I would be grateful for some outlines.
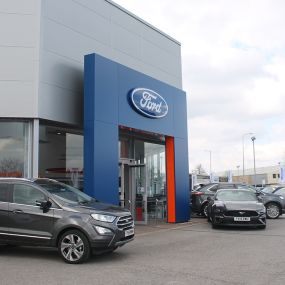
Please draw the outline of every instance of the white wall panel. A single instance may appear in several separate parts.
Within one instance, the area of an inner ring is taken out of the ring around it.
[[[35,74],[35,64],[34,66],[35,57],[34,59],[35,49],[33,48],[11,47],[6,47],[0,46],[0,80],[29,81],[33,81]]]
[[[0,111],[1,117],[8,117],[27,118],[37,117],[38,112],[37,87],[38,70],[39,60],[38,56],[39,46],[39,30],[40,8],[40,1],[36,0],[0,0],[0,98],[1,102],[0,107]]]
[[[110,4],[107,2],[103,0],[73,0],[73,2],[74,2],[89,9],[93,11],[97,14],[102,16],[105,18],[110,19]]]
[[[82,64],[64,57],[51,53],[47,51],[42,51],[41,54],[41,78],[44,83],[44,79],[48,79],[47,83],[73,91],[78,91],[76,92],[82,93],[83,87],[83,68]]]
[[[34,86],[34,82],[16,81],[0,81],[0,111],[1,117],[17,117],[15,118],[22,117],[29,118],[37,116],[37,101],[35,96],[31,96],[35,93]]]
[[[103,44],[108,45],[110,44],[110,34],[106,33],[106,30],[110,30],[110,21],[104,17],[98,14],[84,6],[80,5],[76,2],[69,0],[44,0],[43,3],[43,17],[53,20],[58,23],[64,26],[81,34],[91,38]]]
[[[82,121],[82,117],[83,107],[82,102],[83,90],[79,93],[73,92],[64,88],[40,82],[39,89],[40,98],[39,110],[40,118],[73,124],[78,124]]]
[[[112,37],[112,48],[120,51],[132,57],[137,59],[141,59],[141,48],[140,50],[141,44],[141,38],[136,34],[132,33],[125,29],[117,25],[113,27],[111,31]]]
[[[78,106],[82,106],[83,78],[83,65],[84,55],[94,52],[141,72],[179,88],[182,84],[181,75],[180,45],[168,37],[157,31],[133,15],[117,7],[115,3],[103,0],[42,0],[40,68],[39,109],[39,117],[46,119],[70,123],[82,124],[82,114],[78,110]]]
[[[0,0],[0,13],[7,13],[26,14],[37,14],[38,12],[38,6],[39,0]]]
[[[37,28],[35,24],[36,22],[36,16],[32,15],[5,14],[0,14],[0,45],[11,46],[22,46],[26,47],[35,46],[37,38],[36,30]]]
[[[84,55],[92,52],[105,53],[107,57],[110,53],[111,49],[107,46],[102,43],[75,31],[67,27],[48,19],[42,19],[43,24],[42,33],[43,33],[42,46],[41,46],[43,50],[47,50],[53,52],[57,54],[74,60],[83,63],[84,59]],[[109,48],[109,54],[107,53]]]

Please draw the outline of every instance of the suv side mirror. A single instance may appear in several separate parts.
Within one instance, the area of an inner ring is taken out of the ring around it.
[[[44,213],[48,212],[50,208],[52,205],[52,203],[48,200],[46,201],[36,201],[36,205],[39,206],[41,206],[39,207],[43,210],[43,214]]]
[[[208,203],[209,202],[213,200],[212,199],[209,195],[207,198]]]

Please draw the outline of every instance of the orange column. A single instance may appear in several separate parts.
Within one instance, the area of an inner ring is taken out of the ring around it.
[[[174,158],[175,160],[174,151],[174,138],[172,137],[166,137],[166,165],[167,185],[167,208],[168,214],[167,212],[168,222],[171,223],[175,223],[176,221],[176,214],[175,183],[175,169]]]

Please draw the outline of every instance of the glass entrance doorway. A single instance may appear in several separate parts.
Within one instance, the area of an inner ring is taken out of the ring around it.
[[[165,155],[165,148],[164,137],[155,137],[139,134],[120,131],[119,151],[120,155],[119,164],[119,197],[121,206],[130,209],[134,218],[135,218],[136,223],[149,223],[153,221],[166,220],[166,178]]]
[[[120,160],[119,167],[119,180],[120,178],[119,185],[120,205],[125,208],[130,210],[134,218],[137,223],[147,223],[148,216],[147,215],[147,200],[146,185],[145,164],[136,164],[131,160]]]

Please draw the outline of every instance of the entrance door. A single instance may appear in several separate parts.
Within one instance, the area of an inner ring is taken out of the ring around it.
[[[124,208],[130,209],[136,223],[140,223],[147,224],[147,202],[146,179],[146,173],[144,164],[136,164],[130,160],[121,160],[119,167],[119,191],[120,205]]]

